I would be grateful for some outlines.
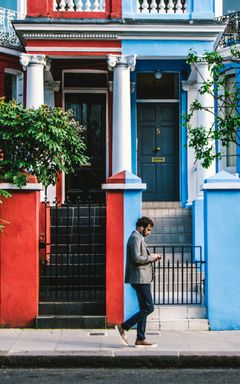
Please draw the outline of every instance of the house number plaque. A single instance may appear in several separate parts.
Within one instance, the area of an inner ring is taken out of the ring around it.
[[[165,161],[165,157],[152,157],[152,162],[157,163],[164,163]]]

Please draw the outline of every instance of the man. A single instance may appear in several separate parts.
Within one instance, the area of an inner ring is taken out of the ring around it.
[[[127,245],[127,257],[125,275],[125,283],[130,283],[135,290],[137,295],[139,306],[139,311],[120,325],[116,325],[115,328],[118,333],[123,344],[128,346],[127,331],[137,323],[137,336],[135,344],[135,347],[155,347],[156,345],[146,340],[145,335],[147,316],[154,311],[153,301],[150,286],[153,277],[152,264],[161,258],[158,254],[150,254],[146,244],[144,238],[150,234],[154,225],[151,219],[143,217],[136,222],[136,228],[129,237]]]

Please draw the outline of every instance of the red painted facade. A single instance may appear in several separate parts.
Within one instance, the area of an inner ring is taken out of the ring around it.
[[[39,244],[39,229],[38,225],[39,211],[39,192],[35,191],[22,191],[11,190],[12,198],[5,199],[4,203],[0,207],[0,217],[8,222],[0,236],[0,326],[11,327],[29,327],[34,326],[35,320],[38,313],[39,281],[39,254],[38,250]]]
[[[108,54],[112,53],[116,53],[116,49],[120,54],[121,48],[121,42],[117,41],[81,40],[28,40],[26,43],[26,49],[27,53],[35,54],[41,52],[39,53],[49,55],[55,56],[62,55],[60,56],[99,56]],[[79,48],[82,51],[78,51]]]
[[[107,220],[106,231],[107,235],[106,256],[106,308],[107,322],[109,325],[123,322],[124,312],[124,235],[123,221],[124,197],[123,192],[115,191],[107,191]]]
[[[54,0],[42,0],[39,2],[28,0],[27,3],[27,13],[29,17],[42,17],[63,18],[67,19],[70,18],[85,18],[83,19],[92,18],[120,18],[122,13],[121,0],[106,0],[106,12],[73,12],[65,11],[67,12],[54,11],[53,8]]]

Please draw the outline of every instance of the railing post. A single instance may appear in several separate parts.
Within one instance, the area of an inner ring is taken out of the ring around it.
[[[8,222],[0,236],[0,267],[0,327],[31,327],[35,325],[35,320],[38,313],[39,289],[39,200],[41,185],[37,183],[29,183],[20,190],[15,186],[11,184],[0,184],[0,189],[7,189],[12,195],[12,197],[4,200],[0,207],[0,218]]]

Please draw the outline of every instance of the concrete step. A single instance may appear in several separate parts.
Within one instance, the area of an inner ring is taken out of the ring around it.
[[[147,323],[147,332],[150,331],[208,331],[209,329],[209,323],[207,319],[166,319],[164,320],[148,320]]]
[[[199,287],[193,287],[190,291],[189,287],[182,290],[179,286],[179,290],[176,289],[174,292],[169,291],[169,293],[167,290],[159,292],[156,292],[154,296],[153,296],[155,304],[159,305],[163,304],[164,305],[200,305],[204,303],[204,293],[202,289],[201,292]]]
[[[106,327],[106,316],[89,316],[67,315],[39,315],[36,319],[36,328],[40,328],[42,329],[46,328],[54,329],[52,328],[59,329],[101,329]]]
[[[147,327],[147,331],[173,330],[174,331],[186,330],[205,331],[209,330],[209,324],[207,318],[207,311],[205,305],[155,305],[155,309],[153,313],[148,316]]]
[[[192,210],[189,208],[182,208],[180,202],[144,202],[142,206],[142,215],[149,217],[154,221],[154,227],[152,231],[151,237],[146,239],[147,244],[170,245],[192,245]]]
[[[207,315],[207,310],[205,305],[155,305],[154,308],[155,308],[153,313],[148,316],[148,319],[162,319],[160,320],[170,319],[174,320],[175,319],[206,319]]]
[[[171,201],[164,202],[160,201],[156,201],[152,202],[144,202],[142,203],[142,207],[143,209],[154,208],[177,208],[181,207],[181,203],[176,201],[171,202]]]
[[[58,315],[83,316],[81,315],[88,316],[104,316],[106,312],[106,305],[104,301],[99,300],[97,301],[68,302],[39,302],[39,315],[43,316],[44,315]]]
[[[154,218],[159,217],[172,217],[191,216],[192,214],[192,210],[189,208],[144,208],[146,209],[142,209],[143,216],[148,216],[154,219]]]

